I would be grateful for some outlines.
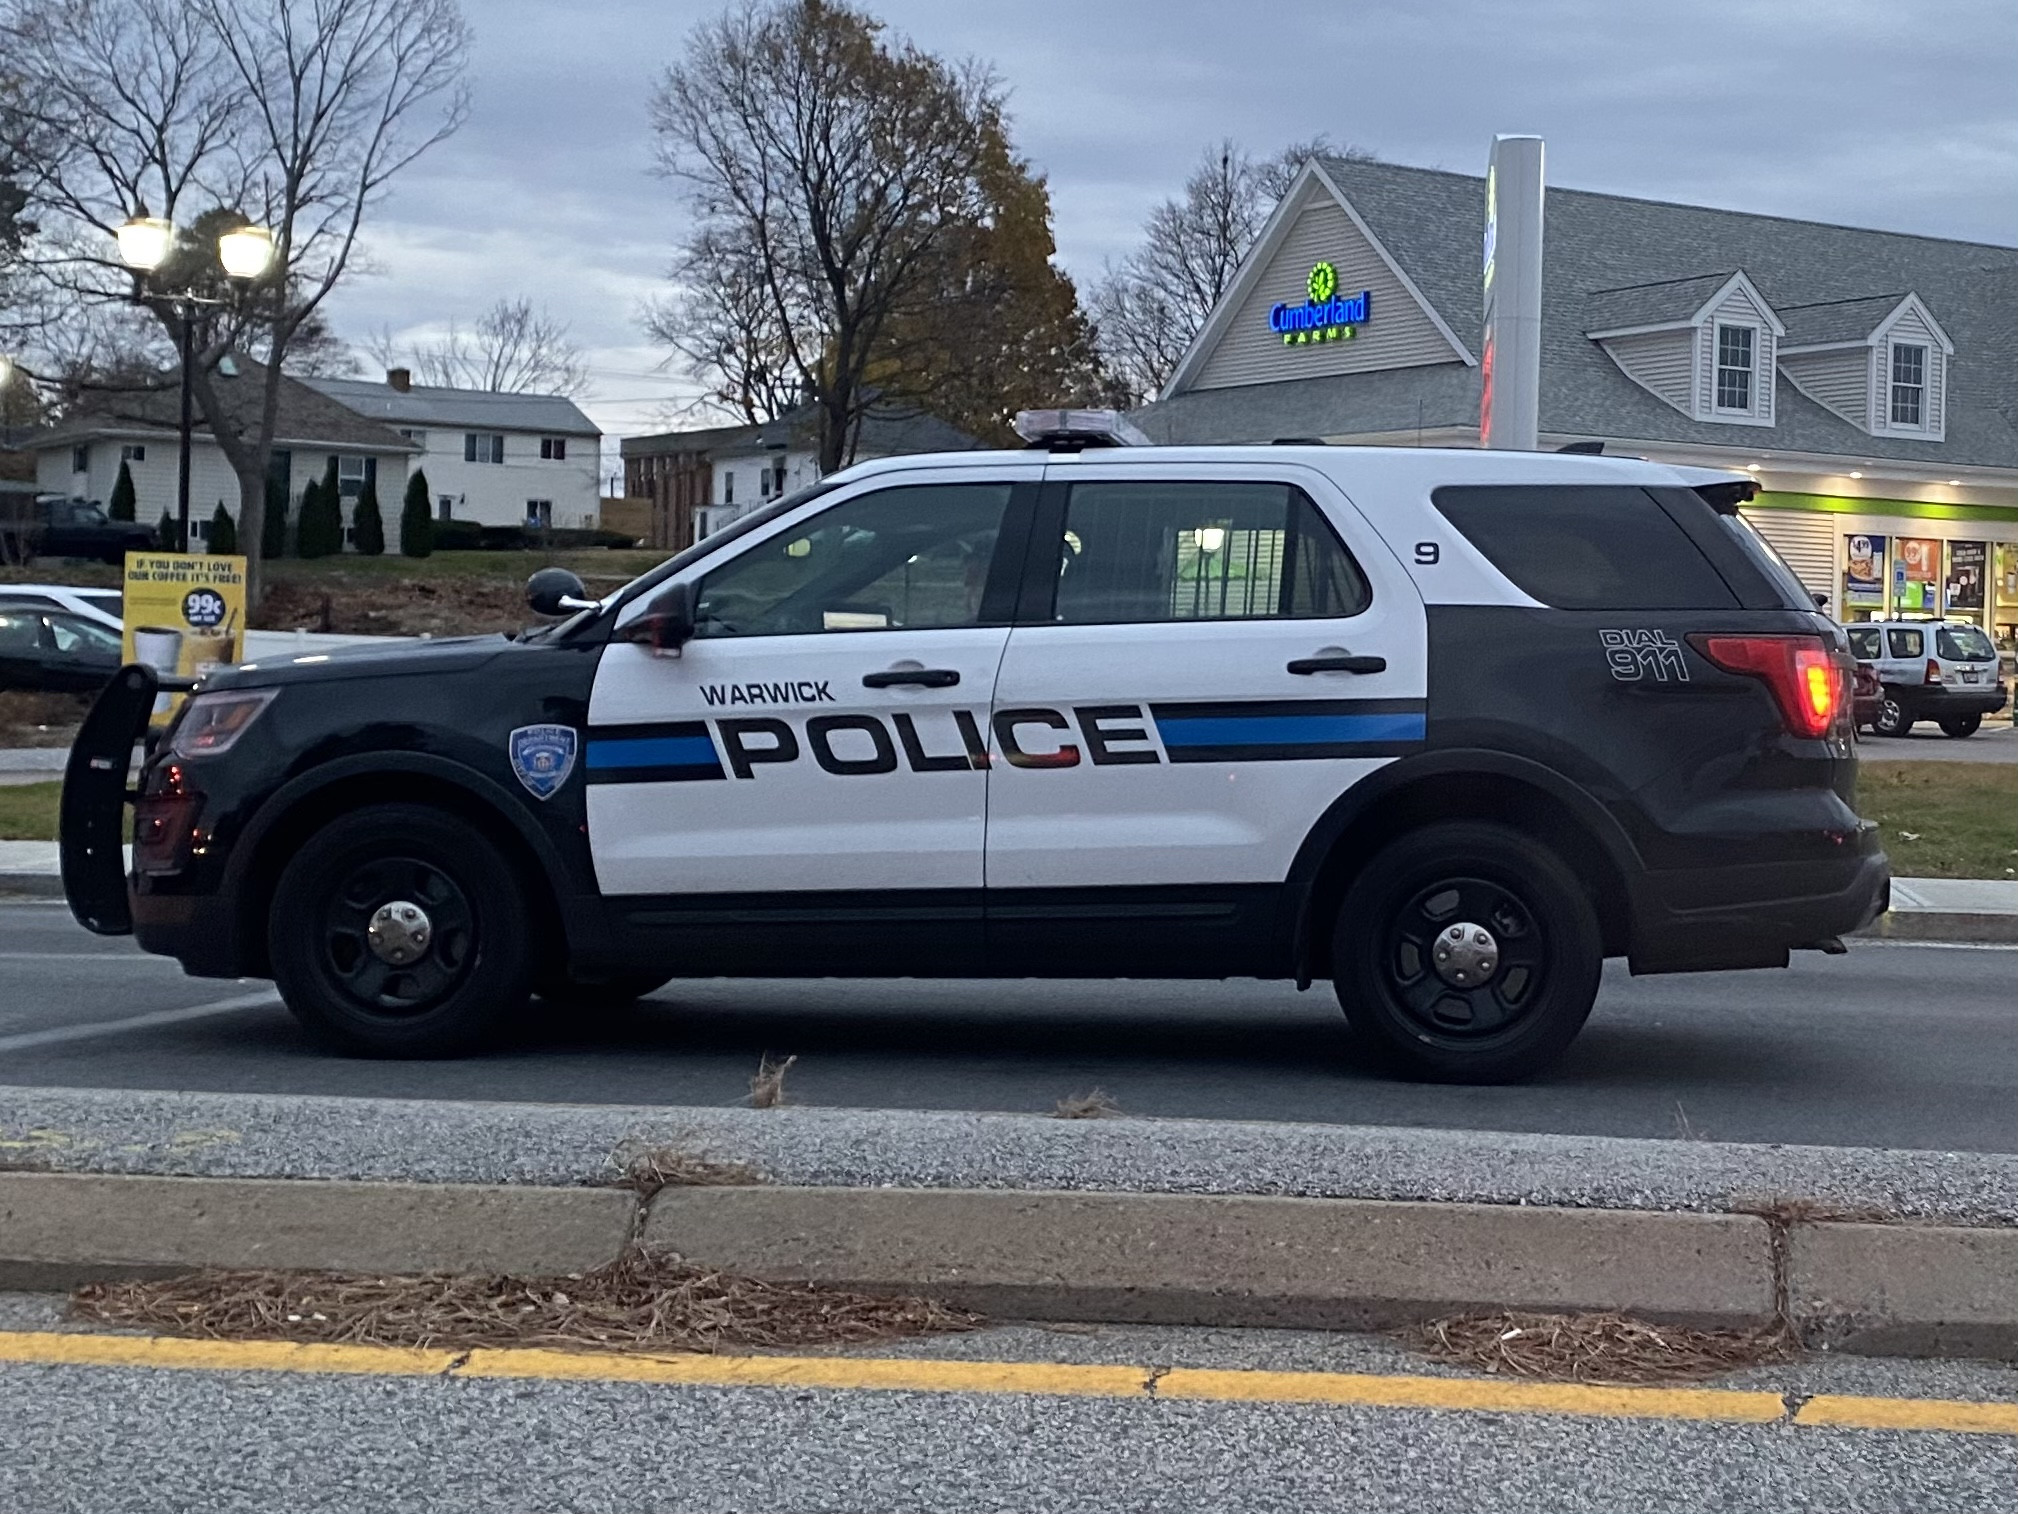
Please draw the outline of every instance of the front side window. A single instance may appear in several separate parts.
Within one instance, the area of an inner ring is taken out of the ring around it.
[[[959,484],[897,487],[857,496],[741,553],[702,579],[698,592],[697,635],[704,637],[783,635],[821,632],[963,627],[1005,621],[1010,585],[998,586],[984,617],[996,542],[1011,495],[1009,484]]]
[[[1924,656],[1925,642],[1924,634],[1921,630],[1896,628],[1889,631],[1890,654],[1895,658],[1918,658]]]
[[[1755,372],[1755,329],[1747,326],[1719,325],[1716,329],[1716,353],[1715,408],[1721,411],[1739,411],[1748,413],[1752,410]]]
[[[1068,497],[1054,616],[1063,625],[1272,618],[1343,618],[1363,612],[1372,600],[1366,578],[1309,497],[1286,483],[1115,482],[1076,484]]]
[[[1432,502],[1460,533],[1521,591],[1553,608],[1567,610],[1677,609],[1736,609],[1737,599],[1709,559],[1654,496],[1640,487],[1607,485],[1444,486],[1433,491]]]
[[[1920,427],[1924,425],[1926,376],[1928,349],[1921,345],[1899,343],[1891,347],[1890,420],[1894,426]]]

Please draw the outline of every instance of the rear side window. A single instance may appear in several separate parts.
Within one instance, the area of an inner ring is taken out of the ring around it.
[[[1433,491],[1433,502],[1450,523],[1522,591],[1554,608],[1573,610],[1737,608],[1737,599],[1714,566],[1653,496],[1634,486],[1449,486]]]
[[[1062,624],[1134,623],[1224,619],[1349,617],[1365,610],[1371,601],[1367,579],[1308,497],[1290,485],[1269,483],[1115,482],[1074,485],[1068,498],[1054,618]]]
[[[1985,661],[1995,659],[1996,652],[1987,635],[1981,630],[1972,626],[1942,626],[1935,631],[1937,656],[1946,659],[1969,661]]]
[[[1862,660],[1877,660],[1883,656],[1882,641],[1882,632],[1876,628],[1862,627],[1849,627],[1846,632],[1853,655]]]
[[[1896,658],[1917,658],[1924,655],[1925,647],[1924,633],[1917,629],[1893,629],[1889,631],[1890,654]]]

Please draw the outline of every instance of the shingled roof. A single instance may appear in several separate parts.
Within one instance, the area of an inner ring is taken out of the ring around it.
[[[1762,445],[1796,451],[1999,467],[2018,467],[2018,248],[1860,228],[1552,187],[1545,204],[1541,428],[1545,433],[1717,446]],[[1741,269],[1777,313],[1841,303],[1835,316],[1817,315],[1799,336],[1862,319],[1849,305],[1893,308],[1906,290],[1917,294],[1953,341],[1945,441],[1868,435],[1778,378],[1774,426],[1735,434],[1731,426],[1693,420],[1631,381],[1587,332],[1685,319],[1717,286]],[[1181,427],[1186,437],[1356,433],[1477,425],[1479,380],[1477,368],[1452,364],[1436,379],[1412,369],[1184,392],[1145,408],[1140,419],[1153,436]],[[1320,167],[1449,327],[1476,347],[1482,330],[1480,250],[1484,234],[1485,189],[1483,177],[1379,162],[1326,158]]]

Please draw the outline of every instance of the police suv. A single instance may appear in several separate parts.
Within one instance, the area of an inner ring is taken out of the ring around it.
[[[728,975],[1331,979],[1358,1037],[1410,1074],[1472,1082],[1519,1078],[1555,1059],[1586,1020],[1608,955],[1643,973],[1786,965],[1790,949],[1830,950],[1884,907],[1890,884],[1873,826],[1856,817],[1843,635],[1736,512],[1749,481],[1630,459],[1487,451],[1106,445],[1120,427],[1095,412],[1028,415],[1031,450],[879,459],[755,511],[599,602],[561,569],[534,575],[528,599],[559,622],[535,631],[247,664],[205,676],[126,794],[127,755],[158,689],[149,668],[125,667],[88,717],[63,792],[64,883],[78,919],[212,976],[271,975],[300,1021],[338,1048],[390,1056],[471,1049],[537,996],[557,1009],[628,1000],[674,977]],[[130,877],[118,847],[124,803],[136,809]]]

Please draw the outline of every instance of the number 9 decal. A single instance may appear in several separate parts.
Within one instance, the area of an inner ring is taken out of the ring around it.
[[[1440,560],[1440,545],[1433,541],[1422,541],[1414,545],[1414,561],[1419,565],[1436,565]]]

